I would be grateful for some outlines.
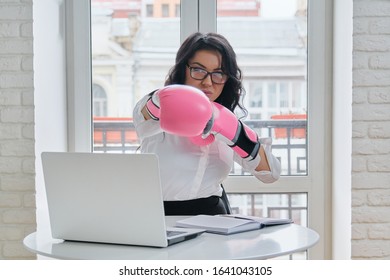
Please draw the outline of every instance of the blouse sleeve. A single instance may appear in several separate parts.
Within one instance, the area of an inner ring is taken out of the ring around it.
[[[241,165],[245,171],[249,172],[262,182],[267,183],[272,183],[278,180],[280,176],[281,170],[281,166],[279,160],[273,155],[271,150],[272,142],[272,138],[260,138],[260,142],[263,146],[268,163],[270,167],[270,171],[256,171],[255,168],[259,165],[260,159],[257,160],[247,161],[243,159],[236,153],[234,153],[234,159],[237,163]]]
[[[141,100],[139,100],[134,108],[133,113],[133,119],[136,132],[141,142],[144,139],[162,132],[162,130],[160,126],[160,122],[152,119],[146,120],[145,119],[141,111],[144,107],[149,97],[149,95],[145,95]]]

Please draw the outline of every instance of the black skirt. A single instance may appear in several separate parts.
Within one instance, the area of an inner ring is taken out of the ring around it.
[[[209,215],[226,214],[228,213],[224,203],[221,197],[216,196],[212,196],[207,198],[201,198],[192,200],[178,201],[164,201],[165,216],[170,216],[175,215],[179,216],[184,215],[182,216],[191,215],[198,215],[202,214]]]

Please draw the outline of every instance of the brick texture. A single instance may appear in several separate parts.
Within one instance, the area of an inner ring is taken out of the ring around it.
[[[33,63],[32,0],[7,1],[0,1],[0,129],[0,259],[33,259],[37,257],[25,249],[22,242],[24,237],[36,229],[35,178],[34,127],[34,116]]]
[[[352,250],[351,254],[353,259],[390,259],[390,119],[390,1],[378,0],[354,0],[353,39],[353,100],[352,179]]]

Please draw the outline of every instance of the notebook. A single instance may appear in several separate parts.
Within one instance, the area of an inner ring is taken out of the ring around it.
[[[205,230],[187,229],[166,227],[160,178],[158,158],[155,154],[114,154],[51,152],[42,152],[42,158],[43,172],[52,234],[53,238],[66,240],[160,247],[164,247],[199,236]],[[172,236],[168,236],[168,232],[174,232]]]
[[[176,226],[181,227],[188,228],[197,228],[204,229],[210,233],[225,234],[225,235],[259,229],[270,226],[283,225],[293,223],[293,220],[288,218],[276,218],[260,217],[237,214],[225,214],[221,215],[199,215],[193,216],[180,220],[176,221]]]

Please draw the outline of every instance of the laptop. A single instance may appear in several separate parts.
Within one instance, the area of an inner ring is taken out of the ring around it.
[[[122,154],[43,152],[42,157],[43,172],[52,234],[53,238],[71,241],[78,241],[160,247],[164,247],[199,236],[205,230],[166,227],[160,178],[158,158],[155,154]]]

